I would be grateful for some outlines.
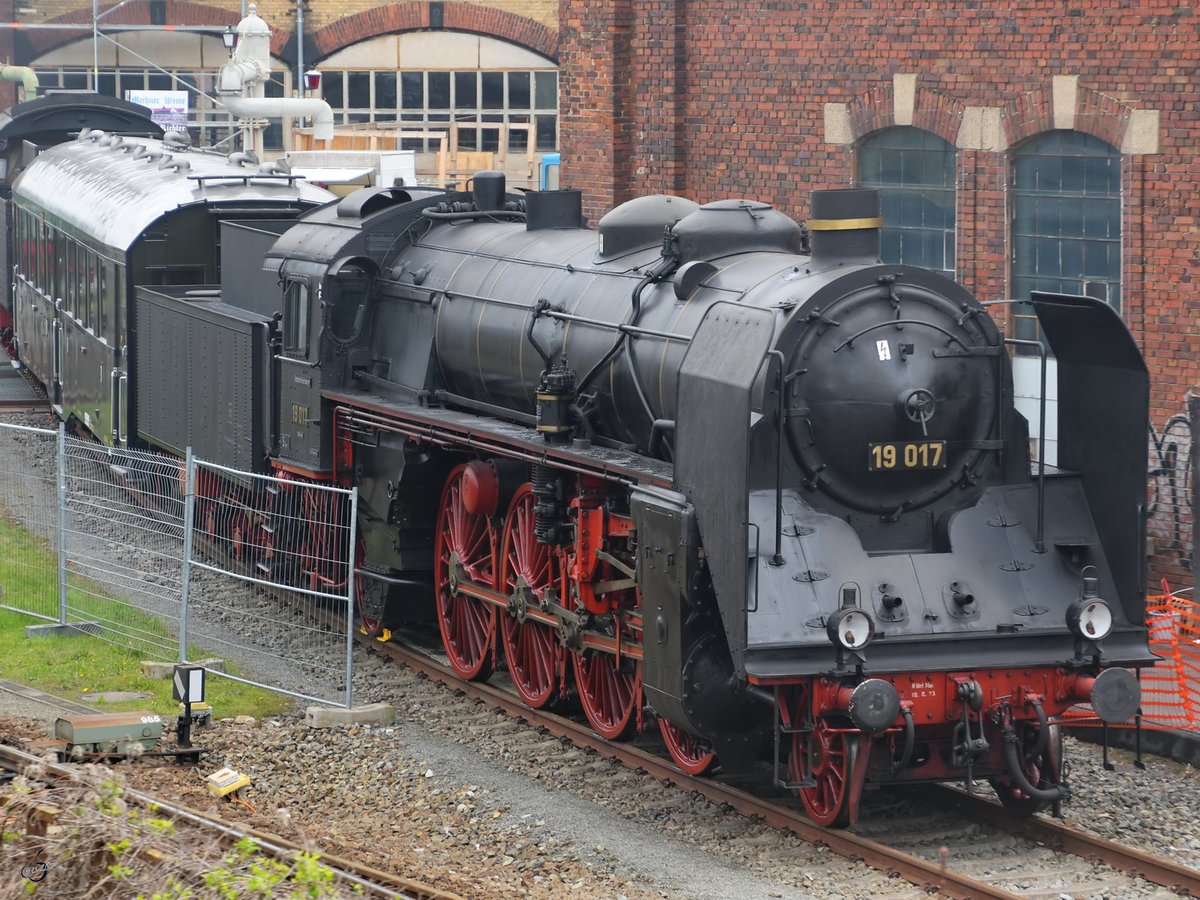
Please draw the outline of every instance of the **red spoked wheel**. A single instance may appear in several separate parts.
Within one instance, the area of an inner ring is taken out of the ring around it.
[[[470,512],[463,503],[462,484],[465,466],[461,465],[451,471],[442,495],[437,524],[434,573],[439,627],[451,666],[462,677],[469,680],[486,680],[492,673],[491,649],[495,623],[494,607],[458,592],[458,584],[464,580],[491,588],[494,584],[494,537],[486,515]]]
[[[590,654],[573,654],[574,671],[581,703],[588,721],[599,735],[609,740],[617,740],[628,736],[636,725],[635,710],[639,699],[641,683],[641,663],[625,659],[619,663],[613,654],[595,652]]]
[[[235,559],[244,564],[248,563],[251,552],[251,524],[249,515],[244,509],[233,509],[230,514],[228,529],[228,535],[230,551]]]
[[[714,765],[716,758],[714,753],[704,742],[697,739],[665,718],[658,718],[660,732],[673,760],[682,771],[690,775],[702,775]]]
[[[836,730],[824,719],[818,719],[812,732],[798,732],[794,734],[789,765],[789,775],[792,780],[802,782],[810,779],[815,783],[811,786],[798,788],[799,794],[808,815],[818,824],[828,827],[844,827],[850,824],[851,777],[857,757],[858,744],[846,731]]]
[[[505,519],[500,560],[499,591],[510,596],[510,613],[519,613],[524,604],[536,605],[556,581],[557,559],[550,546],[538,542],[534,530],[534,509],[536,501],[530,484],[525,484],[517,491]],[[520,620],[515,614],[501,614],[501,635],[511,678],[523,701],[533,708],[542,708],[557,698],[562,681],[565,652],[553,627],[533,619]]]

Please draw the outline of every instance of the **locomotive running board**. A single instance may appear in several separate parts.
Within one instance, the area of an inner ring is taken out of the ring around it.
[[[627,485],[648,484],[669,487],[673,484],[673,467],[667,463],[622,450],[579,444],[556,446],[547,444],[535,429],[466,412],[441,408],[429,408],[402,402],[390,401],[373,394],[353,392],[324,392],[322,397],[335,404],[335,427],[385,431],[403,435],[417,442],[452,448],[471,448],[482,453],[534,463],[549,463],[561,469]]]

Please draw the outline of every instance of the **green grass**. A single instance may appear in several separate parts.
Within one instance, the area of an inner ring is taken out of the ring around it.
[[[144,654],[96,637],[80,635],[25,638],[25,627],[46,620],[0,608],[0,677],[71,700],[107,691],[135,691],[150,694],[149,698],[118,703],[98,703],[97,711],[143,710],[171,716],[178,715],[178,703],[172,699],[172,681],[150,679],[141,673],[140,664]],[[45,615],[58,616],[56,559],[44,541],[4,518],[0,509],[0,603],[36,609]],[[255,686],[216,676],[206,679],[206,698],[216,718],[239,715],[270,716],[291,708],[292,698]],[[168,625],[129,606],[124,600],[104,601],[95,596],[104,592],[73,576],[68,581],[72,609],[91,610],[111,619],[114,605],[120,606],[119,619],[141,631],[170,638]],[[196,647],[189,647],[189,657],[197,659],[215,655]],[[235,667],[227,666],[228,673],[238,675]],[[98,608],[107,604],[107,612]]]

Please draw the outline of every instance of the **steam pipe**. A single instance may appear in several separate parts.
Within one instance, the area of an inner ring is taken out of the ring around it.
[[[1037,716],[1039,724],[1037,738],[1034,746],[1026,756],[1026,761],[1031,762],[1040,754],[1045,747],[1047,742],[1047,733],[1049,729],[1049,725],[1047,716],[1040,702],[1036,700],[1030,700],[1029,703],[1033,708]]]
[[[332,110],[328,103],[322,100],[307,98],[265,98],[225,97],[220,100],[230,113],[240,118],[298,117],[310,116],[313,118],[315,140],[332,141],[334,134],[334,120]]]
[[[25,100],[31,100],[37,97],[39,83],[36,73],[30,67],[3,65],[0,69],[0,79],[16,82],[21,82],[25,93]]]
[[[901,756],[898,760],[894,761],[891,766],[891,773],[895,774],[906,768],[911,760],[915,743],[915,722],[910,706],[902,706],[901,711],[905,724],[905,741]]]
[[[1060,784],[1044,789],[1033,786],[1024,773],[1018,745],[1019,741],[1012,723],[1005,723],[1002,728],[1005,761],[1009,774],[1021,791],[1035,800],[1051,802],[1060,802],[1068,797],[1068,792],[1065,785]]]

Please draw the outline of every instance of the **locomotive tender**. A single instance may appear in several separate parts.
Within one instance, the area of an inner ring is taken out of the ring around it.
[[[222,290],[142,286],[136,293],[135,439],[236,465],[249,447],[254,471],[285,473],[301,498],[306,482],[354,485],[360,490],[356,590],[361,619],[381,637],[432,607],[450,663],[462,677],[484,679],[502,665],[530,707],[576,697],[596,731],[614,740],[656,721],[675,762],[691,774],[766,759],[822,825],[852,823],[865,785],[987,778],[1010,808],[1027,813],[1065,798],[1059,717],[1085,702],[1107,723],[1131,718],[1141,701],[1134,669],[1152,664],[1144,621],[1146,366],[1114,310],[1087,298],[1040,294],[1033,299],[1059,373],[1060,466],[1031,465],[1027,424],[1014,408],[1009,348],[983,306],[962,287],[927,269],[878,263],[878,196],[866,190],[814,191],[808,232],[763,202],[646,196],[621,205],[587,230],[576,191],[507,193],[500,172],[476,175],[470,191],[372,188],[309,211],[283,230],[227,223],[222,235]],[[178,351],[182,337],[221,347],[221,384],[209,387],[183,370],[201,359]],[[104,155],[63,148],[75,166],[105,172]],[[192,408],[186,422],[165,407],[185,393]],[[271,497],[247,498],[269,522]]]

